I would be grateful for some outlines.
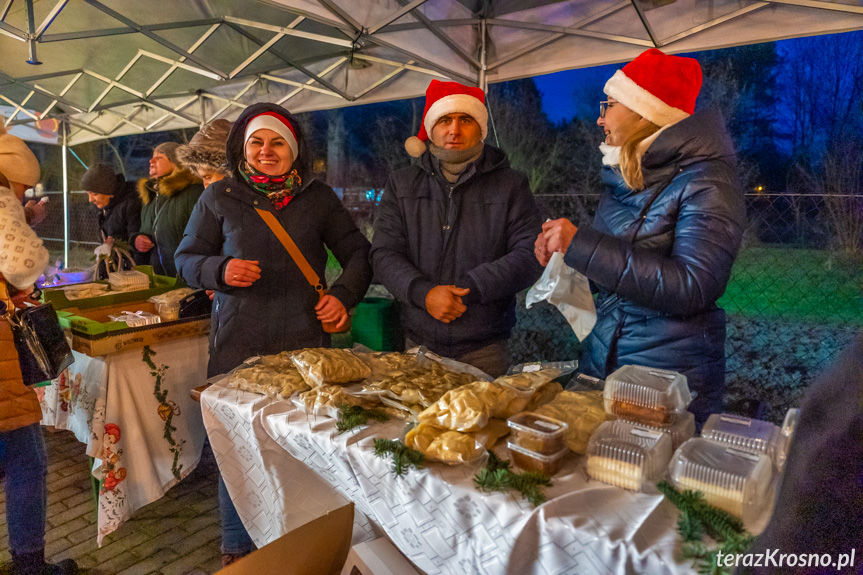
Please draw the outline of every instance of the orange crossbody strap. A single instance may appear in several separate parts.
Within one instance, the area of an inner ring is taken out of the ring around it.
[[[255,208],[255,210],[261,218],[271,230],[295,262],[309,283],[317,292],[320,299],[325,295],[325,291],[320,279],[301,252],[298,247],[283,227],[275,217],[273,213],[266,210]]]

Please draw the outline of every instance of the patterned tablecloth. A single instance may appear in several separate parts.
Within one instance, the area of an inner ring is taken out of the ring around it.
[[[675,560],[679,555],[676,509],[659,495],[638,494],[586,479],[582,457],[571,456],[547,492],[549,501],[537,508],[511,494],[480,494],[471,481],[476,469],[465,466],[447,467],[438,463],[396,479],[390,472],[391,462],[373,456],[373,437],[399,437],[403,424],[395,421],[373,425],[354,433],[337,435],[333,419],[308,417],[291,403],[216,385],[201,395],[204,423],[229,492],[248,531],[258,546],[271,542],[289,530],[287,526],[313,519],[338,504],[332,501],[338,493],[356,503],[354,542],[374,539],[382,530],[415,565],[429,574],[544,575],[630,573],[693,573],[689,565]]]
[[[180,339],[101,357],[90,357],[74,351],[75,362],[49,386],[37,388],[43,414],[42,424],[73,431],[79,441],[87,445],[86,454],[96,459],[92,473],[100,482],[97,541],[100,546],[104,536],[115,530],[138,509],[158,499],[197,466],[206,436],[199,405],[190,398],[189,391],[206,381],[206,367],[208,359],[207,336]]]

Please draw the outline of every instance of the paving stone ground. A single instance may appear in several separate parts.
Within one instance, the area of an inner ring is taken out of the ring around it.
[[[53,431],[43,428],[48,456],[48,498],[46,544],[46,556],[53,561],[72,557],[89,575],[209,575],[220,569],[220,539],[217,492],[217,466],[209,446],[205,447],[201,462],[194,471],[159,500],[139,510],[115,532],[105,538],[101,548],[96,546],[96,513],[84,445],[69,431]],[[0,575],[8,575],[10,558],[5,511],[5,493],[0,482]]]

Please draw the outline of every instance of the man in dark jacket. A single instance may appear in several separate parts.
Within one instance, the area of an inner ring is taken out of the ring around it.
[[[117,241],[129,243],[131,237],[137,233],[141,226],[141,201],[132,182],[127,182],[121,174],[115,174],[113,168],[104,164],[96,164],[89,168],[81,180],[81,187],[88,195],[88,201],[98,209],[98,221],[102,241]],[[133,252],[137,263],[144,263],[144,254]]]
[[[542,271],[532,254],[534,238],[541,228],[540,216],[525,176],[511,168],[504,152],[483,142],[487,134],[487,113],[482,90],[434,80],[427,90],[424,117],[419,136],[408,140],[405,147],[419,162],[392,174],[377,210],[371,254],[374,274],[403,305],[402,319],[408,342],[425,345],[435,352],[475,366],[494,376],[503,374],[509,365],[505,346],[515,322],[515,294],[535,283]]]
[[[179,144],[172,142],[166,142],[157,146],[150,161],[150,179],[141,179],[138,184],[138,191],[143,205],[140,230],[132,239],[135,249],[145,255],[145,263],[152,265],[157,274],[173,277],[178,275],[174,260],[174,254],[182,239],[184,230],[194,207],[203,190],[200,178],[187,169],[179,166],[176,151]]]

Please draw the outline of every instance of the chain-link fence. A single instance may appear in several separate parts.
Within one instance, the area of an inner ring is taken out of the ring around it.
[[[74,191],[69,194],[69,228],[70,244],[69,261],[64,263],[66,268],[82,268],[91,266],[96,261],[92,250],[102,242],[98,225],[98,216],[96,208],[89,204],[86,192]],[[62,260],[64,256],[64,239],[63,196],[62,191],[50,191],[45,193],[48,199],[45,220],[33,227],[50,253],[52,265],[58,260]]]
[[[762,400],[771,407],[769,418],[780,419],[788,407],[798,404],[803,391],[817,373],[823,370],[863,327],[863,268],[861,258],[863,237],[846,232],[863,221],[863,196],[836,196],[751,194],[746,196],[748,223],[743,246],[733,269],[731,281],[719,304],[728,312],[727,366],[728,404],[747,397]],[[580,344],[556,308],[542,302],[529,310],[523,307],[524,294],[519,294],[518,323],[509,346],[513,363],[541,359],[558,360],[578,358]],[[87,204],[86,193],[70,194],[70,231],[73,242],[68,265],[82,267],[92,263],[92,250],[99,240],[96,210]],[[591,221],[599,195],[566,195],[536,195],[544,219],[566,217],[578,225]],[[373,210],[380,197],[380,190],[350,189],[338,191],[360,227],[370,238]],[[36,228],[55,257],[62,254],[62,195],[51,193],[47,219]]]
[[[728,312],[727,363],[727,405],[745,398],[762,399],[769,408],[768,418],[779,421],[787,408],[798,405],[805,388],[817,374],[830,364],[863,327],[863,236],[844,233],[863,221],[863,197],[774,194],[747,194],[746,199],[748,223],[743,246],[733,269],[730,283],[719,303]],[[578,356],[579,343],[561,315],[551,305],[541,304],[529,310],[518,307],[518,325],[510,346],[513,362],[539,358],[559,360]],[[591,219],[599,196],[537,196],[544,218],[567,217],[578,225]]]

